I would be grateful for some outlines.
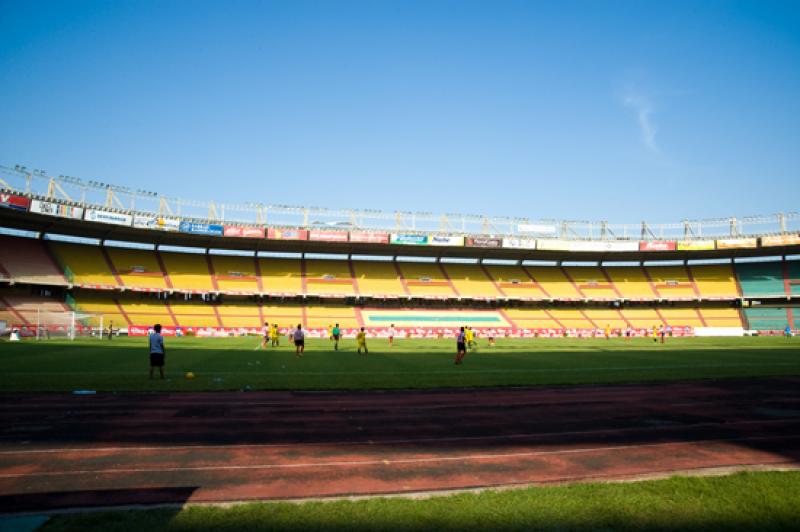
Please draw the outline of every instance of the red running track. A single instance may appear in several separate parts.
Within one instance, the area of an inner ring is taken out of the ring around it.
[[[0,409],[0,513],[79,507],[365,495],[584,480],[627,478],[672,471],[749,465],[800,466],[800,378],[743,380],[705,381],[661,384],[385,392],[233,392],[75,396],[63,394],[17,394],[4,396]]]

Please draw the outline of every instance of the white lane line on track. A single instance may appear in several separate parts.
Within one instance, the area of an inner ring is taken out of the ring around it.
[[[652,426],[641,426],[580,431],[571,431],[472,436],[456,436],[378,440],[355,440],[316,442],[308,444],[288,443],[258,444],[154,446],[127,446],[84,448],[25,449],[0,451],[0,455],[52,454],[65,453],[94,453],[115,452],[216,450],[264,449],[285,447],[298,448],[308,445],[327,447],[346,446],[373,446],[441,442],[510,440],[538,437],[543,438],[623,433],[633,430],[640,431],[662,431],[668,429],[678,429],[682,430],[705,427],[733,427],[743,425],[763,425],[778,424],[798,421],[794,418],[766,420],[748,420],[732,422],[707,422],[678,425]]]
[[[688,442],[665,442],[649,444],[625,445],[560,450],[507,453],[478,454],[443,457],[382,459],[276,464],[264,464],[152,468],[129,468],[40,472],[12,474],[0,474],[0,479],[86,475],[189,472],[195,471],[255,470],[278,469],[291,469],[325,467],[343,467],[448,462],[483,460],[591,453],[596,452],[628,450],[669,446],[693,446],[701,444],[727,443],[747,441],[760,441],[774,439],[800,439],[800,435],[792,436],[762,436],[735,438],[699,440]]]
[[[415,371],[356,371],[296,372],[274,370],[276,371],[218,371],[211,369],[202,370],[204,375],[274,375],[278,376],[291,375],[325,376],[334,375],[400,375],[457,374],[472,373],[484,374],[491,373],[543,373],[566,372],[605,371],[627,371],[657,369],[710,369],[765,366],[765,361],[755,363],[723,364],[684,364],[633,366],[614,366],[570,368],[522,368],[500,369],[463,369],[463,368],[443,370]],[[22,372],[4,371],[3,375],[73,375],[77,376],[96,375],[141,375],[141,371],[133,372]],[[771,366],[800,366],[800,360],[793,362],[777,362],[767,364]]]

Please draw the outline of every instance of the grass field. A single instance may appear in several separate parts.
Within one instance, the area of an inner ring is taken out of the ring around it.
[[[664,345],[654,343],[649,339],[501,339],[490,349],[483,340],[478,350],[470,352],[461,366],[453,366],[454,342],[450,339],[401,340],[390,350],[385,340],[371,340],[369,356],[356,355],[354,340],[343,340],[340,351],[334,351],[329,340],[308,340],[305,356],[295,359],[292,345],[255,352],[259,340],[253,337],[205,339],[191,338],[167,338],[167,380],[148,380],[147,340],[143,338],[92,339],[36,341],[0,344],[0,361],[4,378],[0,382],[0,391],[67,391],[77,389],[105,391],[182,391],[260,389],[369,389],[498,386],[659,381],[683,379],[800,375],[800,338],[673,338]],[[183,378],[187,371],[196,373],[194,381]]]
[[[680,478],[624,484],[586,484],[465,494],[420,500],[382,498],[358,501],[246,504],[228,508],[199,507],[91,513],[57,517],[42,527],[43,532],[101,530],[105,532],[155,531],[239,531],[262,530],[304,531],[323,530],[352,531],[510,531],[547,530],[570,531],[624,531],[647,530],[670,531],[783,531],[796,530],[800,521],[800,472],[769,472],[765,473],[741,473],[726,477]]]

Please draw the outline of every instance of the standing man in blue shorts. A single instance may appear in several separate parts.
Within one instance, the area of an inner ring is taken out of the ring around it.
[[[153,328],[154,332],[150,334],[149,339],[150,363],[149,378],[153,380],[154,370],[155,366],[159,368],[160,378],[164,380],[164,374],[165,352],[163,337],[161,334],[161,324],[155,324]]]

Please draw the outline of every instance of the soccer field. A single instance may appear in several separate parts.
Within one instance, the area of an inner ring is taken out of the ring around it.
[[[369,340],[370,354],[362,357],[355,352],[355,340],[343,340],[337,352],[329,340],[308,340],[304,357],[295,359],[293,346],[254,350],[260,339],[253,337],[201,339],[185,337],[167,339],[166,380],[148,380],[147,340],[143,338],[56,340],[0,344],[4,377],[0,391],[68,391],[78,389],[105,391],[184,391],[261,389],[323,390],[328,389],[385,389],[636,382],[686,379],[800,375],[800,339],[773,338],[670,338],[664,346],[649,339],[499,339],[496,346],[488,347],[483,339],[478,348],[469,352],[462,366],[453,365],[455,343],[450,339],[398,340],[392,349],[383,338]],[[197,376],[192,381],[183,377],[189,370]]]

